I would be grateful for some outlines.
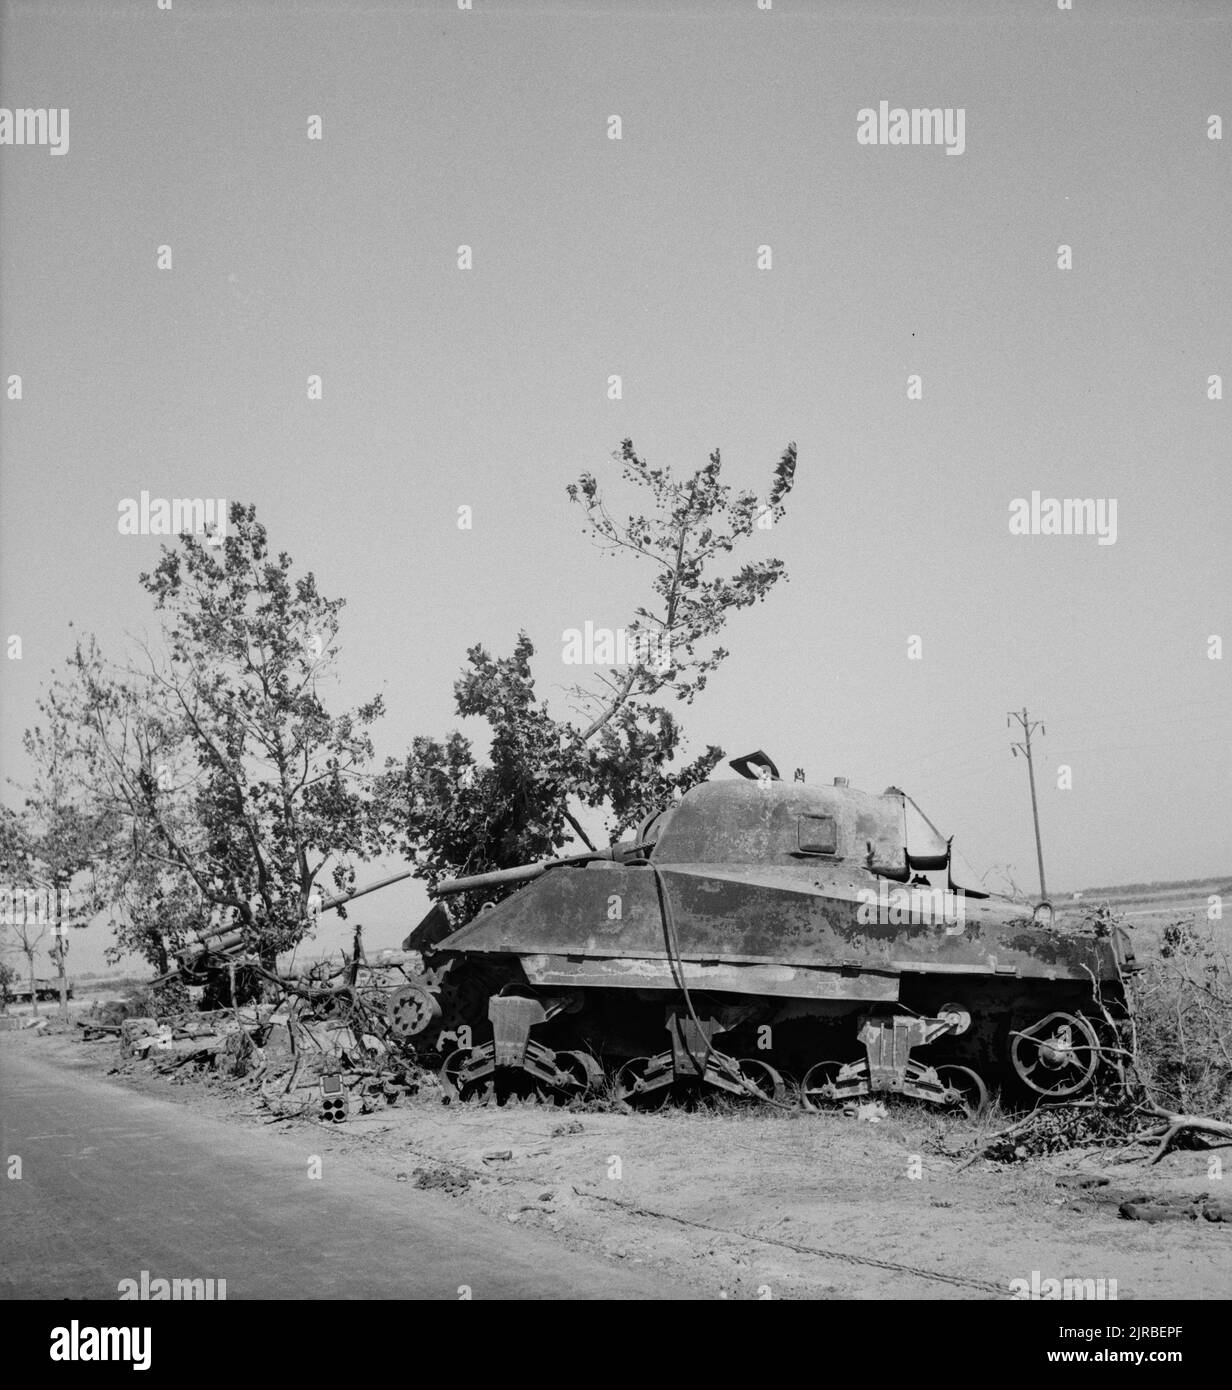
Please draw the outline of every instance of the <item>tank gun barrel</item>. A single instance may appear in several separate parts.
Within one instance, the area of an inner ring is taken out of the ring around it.
[[[611,857],[609,852],[590,852],[579,855],[545,860],[531,864],[442,881],[429,890],[432,896],[439,897],[503,885],[528,881],[537,878],[550,868],[561,865],[578,864]]]
[[[440,882],[429,890],[432,896],[441,897],[501,885],[528,881],[540,876],[554,860],[508,869],[488,872]]]

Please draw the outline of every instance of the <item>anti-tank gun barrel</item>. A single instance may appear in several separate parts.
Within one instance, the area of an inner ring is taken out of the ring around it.
[[[323,912],[333,910],[355,899],[410,877],[414,870],[405,870],[356,889],[324,899],[316,906],[316,910]]]
[[[244,942],[244,936],[233,920],[190,933],[188,941],[171,953],[182,969],[191,957],[207,953],[217,956],[229,956],[239,952]],[[310,911],[314,914],[334,910],[358,898],[410,877],[414,870],[405,870],[353,890],[316,901],[309,900]],[[152,984],[158,984],[170,978],[178,972],[174,969],[155,978]]]
[[[234,921],[220,924],[192,933],[188,942],[173,953],[182,956],[209,950],[215,952],[224,952],[235,947],[242,941],[242,934]],[[355,889],[316,901],[309,899],[309,911],[314,914],[334,910],[358,898],[410,877],[413,871],[405,870]]]

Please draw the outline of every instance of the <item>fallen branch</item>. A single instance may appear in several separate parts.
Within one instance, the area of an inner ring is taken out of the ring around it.
[[[984,1137],[968,1158],[958,1165],[957,1171],[962,1171],[973,1163],[985,1153],[994,1143],[1015,1133],[1027,1127],[1035,1118],[1035,1111],[1031,1114],[1011,1125],[988,1136]]]
[[[1072,1111],[1096,1108],[1097,1102],[1093,1100],[1081,1100],[1039,1107],[1014,1123],[976,1141],[977,1146],[971,1154],[959,1164],[955,1171],[962,1171],[983,1156],[998,1143],[1014,1135],[1028,1131],[1045,1117],[1064,1111]]]
[[[1213,1133],[1232,1143],[1232,1124],[1199,1116],[1171,1113],[1154,1104],[1152,1110],[1166,1121],[1167,1127],[1151,1160],[1149,1166],[1156,1164],[1165,1156],[1178,1134],[1188,1130],[1193,1130],[1203,1133]]]

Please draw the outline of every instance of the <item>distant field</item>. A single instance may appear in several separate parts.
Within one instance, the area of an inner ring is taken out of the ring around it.
[[[116,976],[81,980],[73,979],[74,994],[119,994],[131,988],[145,987],[151,977]]]
[[[1204,899],[1211,894],[1226,894],[1232,891],[1232,875],[1223,875],[1214,878],[1173,882],[1139,883],[1115,886],[1092,887],[1081,890],[1084,899],[1107,899],[1111,905],[1141,903],[1153,904]]]
[[[1156,947],[1164,926],[1181,918],[1207,918],[1211,898],[1220,898],[1223,915],[1213,923],[1218,934],[1232,947],[1232,875],[1209,879],[1093,888],[1082,890],[1079,902],[1067,897],[1056,900],[1058,919],[1062,924],[1075,920],[1086,910],[1105,904],[1132,929],[1135,949],[1140,954]]]

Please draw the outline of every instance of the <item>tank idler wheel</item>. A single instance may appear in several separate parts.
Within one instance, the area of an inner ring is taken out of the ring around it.
[[[674,1077],[670,1061],[664,1066],[662,1057],[639,1057],[631,1060],[622,1065],[615,1074],[613,1088],[617,1098],[636,1108],[647,1110],[657,1110],[666,1102]]]
[[[982,1113],[988,1104],[989,1098],[986,1086],[977,1073],[965,1067],[956,1065],[942,1065],[935,1068],[937,1078],[944,1091],[938,1102],[945,1108],[962,1110],[969,1118],[975,1118]]]
[[[817,1113],[826,1112],[867,1093],[867,1087],[862,1084],[858,1091],[853,1091],[853,1081],[842,1082],[841,1095],[839,1078],[845,1064],[834,1061],[824,1061],[816,1064],[806,1072],[801,1085],[801,1100],[805,1109]]]
[[[1099,1041],[1089,1022],[1080,1015],[1057,1012],[1047,1016],[1029,1028],[1012,1033],[1011,1060],[1015,1072],[1025,1085],[1036,1093],[1050,1099],[1062,1099],[1079,1093],[1089,1085],[1098,1067],[1101,1057]]]
[[[495,1093],[494,1066],[491,1043],[477,1047],[457,1049],[447,1056],[439,1071],[439,1076],[447,1096],[460,1101],[474,1101],[486,1102],[492,1099]]]

